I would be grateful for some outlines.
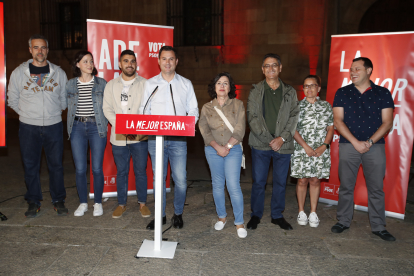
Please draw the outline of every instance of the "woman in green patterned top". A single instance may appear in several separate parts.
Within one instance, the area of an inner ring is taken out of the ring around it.
[[[319,77],[315,75],[310,75],[305,78],[303,86],[305,97],[300,103],[300,113],[296,131],[294,137],[295,141],[294,145],[295,149],[294,153],[291,159],[291,176],[298,179],[296,190],[299,208],[299,214],[297,219],[298,225],[305,225],[309,222],[310,227],[317,227],[319,224],[319,219],[316,213],[316,209],[320,191],[320,178],[329,179],[331,162],[330,156],[329,145],[332,139],[334,131],[333,124],[333,114],[331,105],[327,102],[319,99],[318,94],[321,88],[321,81]],[[309,184],[311,209],[309,220],[304,211],[304,205],[306,197],[308,184]]]

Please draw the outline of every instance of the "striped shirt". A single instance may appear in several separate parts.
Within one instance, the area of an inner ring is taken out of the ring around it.
[[[77,82],[77,86],[79,93],[78,103],[77,105],[76,116],[80,117],[91,116],[95,116],[93,108],[92,95],[92,90],[94,83],[94,78],[90,79],[92,80],[88,82],[81,82],[78,77]]]

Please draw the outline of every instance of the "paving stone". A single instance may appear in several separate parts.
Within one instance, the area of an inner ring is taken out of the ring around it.
[[[349,275],[362,275],[366,276],[375,275],[382,275],[386,276],[391,275],[413,275],[414,271],[414,267],[409,262],[401,260],[395,259],[391,260],[375,259],[347,258],[346,261],[349,267]]]
[[[66,249],[66,246],[44,245],[29,243],[8,243],[2,242],[0,248],[0,274],[9,276],[14,275],[40,275],[62,255]]]
[[[49,267],[47,269],[42,275],[87,275],[96,267],[109,249],[109,247],[102,247],[80,246],[71,246],[66,248],[62,255]]]
[[[233,253],[223,252],[209,252],[203,256],[202,264],[201,275],[221,275],[225,274],[230,275],[305,275],[313,275],[307,263],[303,261],[303,258],[299,256],[288,256],[280,254],[245,254],[242,252]]]
[[[3,226],[3,223],[1,228],[0,226],[0,241],[4,242],[17,243],[37,243],[38,238],[47,233],[49,229],[45,227],[20,226]]]
[[[372,234],[372,238],[365,240],[355,240],[345,239],[341,240],[335,239],[325,239],[325,242],[332,254],[339,257],[343,257],[356,256],[368,258],[373,257],[382,258],[399,259],[403,259],[414,260],[414,244],[410,242],[400,241],[390,242],[381,240],[380,238]]]
[[[329,256],[331,255],[328,249],[322,239],[303,238],[299,240],[286,237],[283,233],[271,232],[266,232],[265,234],[251,233],[255,231],[248,230],[248,236],[241,240],[237,235],[236,230],[232,233],[224,233],[221,231],[216,231],[211,233],[187,233],[179,235],[179,249],[211,251],[218,252],[234,251],[234,252],[267,253],[267,254],[274,253],[282,254],[324,256]]]
[[[351,270],[349,264],[349,259],[339,259],[334,256],[325,258],[315,257],[311,257],[309,260],[309,265],[312,270],[316,275],[321,276],[325,276],[323,275],[329,276],[333,275],[344,276],[352,275]]]
[[[66,228],[50,227],[49,230],[38,238],[38,242],[63,245],[77,245],[100,246],[111,246],[120,247],[133,245],[139,247],[144,239],[148,239],[153,240],[154,235],[153,231],[145,230],[141,230],[137,231],[135,230],[103,229],[79,228]],[[168,232],[163,236],[172,240],[177,240],[175,232]]]
[[[177,250],[175,253],[174,259],[139,258],[140,259],[134,258],[138,251],[138,249],[134,247],[126,247],[122,248],[111,248],[105,255],[97,266],[92,272],[92,275],[199,275],[200,267],[202,253],[192,252],[185,252]]]

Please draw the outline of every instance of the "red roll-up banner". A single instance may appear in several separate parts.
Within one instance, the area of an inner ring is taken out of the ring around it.
[[[373,71],[371,79],[375,84],[388,88],[392,95],[395,105],[393,127],[385,139],[386,143],[386,171],[384,182],[386,216],[404,219],[411,160],[413,140],[414,82],[414,32],[402,32],[400,33],[378,33],[372,34],[338,35],[332,36],[327,93],[327,101],[333,104],[334,97],[337,89],[350,84],[349,69],[354,58],[362,56],[370,58],[373,63]],[[337,204],[340,185],[338,174],[338,168],[339,158],[338,154],[339,144],[339,133],[335,131],[334,137],[331,146],[331,154],[332,162],[330,179],[321,183],[320,201],[332,204]],[[355,209],[367,211],[368,198],[364,175],[361,166],[359,171],[354,194]]]
[[[6,80],[5,47],[4,23],[4,5],[3,1],[0,1],[0,147],[6,147],[6,92],[5,94],[6,88]]]
[[[137,71],[139,75],[147,79],[159,74],[158,57],[158,52],[161,47],[165,45],[173,46],[173,27],[109,21],[94,20],[88,19],[87,22],[88,44],[88,50],[94,55],[94,62],[98,72],[98,76],[103,78],[109,81],[119,76],[121,72],[118,66],[118,61],[120,53],[124,50],[129,49],[135,52],[137,60]],[[104,192],[103,197],[117,196],[116,189],[116,167],[113,158],[112,147],[109,141],[111,129],[111,125],[108,123],[108,139],[105,151],[103,168],[105,180]],[[128,195],[136,195],[135,182],[135,178],[133,170],[132,160],[131,160],[129,176],[128,191]],[[153,178],[151,161],[148,156],[147,176],[148,192],[153,193]],[[93,176],[91,172],[90,177],[90,197],[94,198],[93,189]],[[167,184],[167,191],[170,190],[169,180],[170,176],[170,170],[168,167]]]

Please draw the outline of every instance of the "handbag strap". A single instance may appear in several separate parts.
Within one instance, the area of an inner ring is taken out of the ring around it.
[[[225,116],[221,110],[216,107],[218,106],[214,106],[214,107],[216,111],[224,122],[225,122],[226,125],[232,133],[234,132],[234,128],[233,127]]]
[[[233,127],[223,113],[217,106],[214,106],[214,107],[216,111],[225,123],[226,125],[232,133],[234,132],[234,128]],[[243,152],[243,146],[241,141],[240,144],[242,151],[242,159],[241,166],[244,170],[246,168],[245,161],[245,156]]]

